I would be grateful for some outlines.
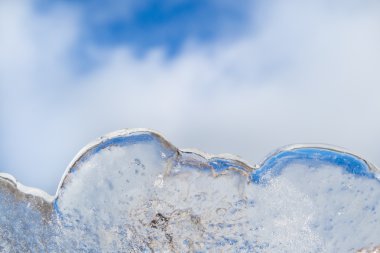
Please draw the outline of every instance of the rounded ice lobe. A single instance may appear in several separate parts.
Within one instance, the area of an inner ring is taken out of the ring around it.
[[[69,166],[54,197],[16,183],[10,176],[0,174],[0,252],[353,252],[364,249],[370,249],[380,245],[380,195],[379,172],[373,165],[356,155],[327,146],[298,145],[281,149],[271,155],[259,166],[250,166],[240,160],[227,156],[211,156],[203,153],[179,150],[158,134],[147,130],[122,130],[104,137],[84,148]]]

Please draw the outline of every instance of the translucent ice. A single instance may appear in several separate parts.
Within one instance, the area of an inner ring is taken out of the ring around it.
[[[357,252],[369,252],[380,244],[380,183],[378,170],[363,159],[350,153],[323,146],[311,146],[301,145],[284,148],[272,154],[259,166],[250,166],[235,158],[226,156],[214,157],[199,152],[179,150],[156,133],[145,130],[123,130],[102,138],[83,149],[68,168],[54,197],[19,184],[9,175],[0,174],[0,252]]]

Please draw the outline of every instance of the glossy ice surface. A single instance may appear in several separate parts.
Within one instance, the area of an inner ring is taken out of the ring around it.
[[[102,138],[83,149],[68,168],[54,197],[40,191],[20,185],[8,175],[0,174],[0,252],[355,252],[364,248],[373,249],[380,244],[380,186],[378,170],[363,159],[350,153],[323,146],[298,145],[284,148],[272,154],[259,166],[251,166],[231,156],[214,157],[199,152],[179,150],[156,133],[146,130],[122,130]]]

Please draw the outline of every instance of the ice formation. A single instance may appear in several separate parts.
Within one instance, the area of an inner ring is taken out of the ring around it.
[[[9,175],[0,174],[0,252],[356,252],[360,250],[375,249],[380,243],[380,188],[379,171],[372,165],[360,157],[348,152],[324,146],[298,145],[281,149],[268,156],[261,165],[249,166],[238,159],[228,156],[212,156],[194,151],[179,150],[158,134],[147,130],[123,130],[104,137],[84,148],[72,162],[65,173],[54,197],[19,184]]]

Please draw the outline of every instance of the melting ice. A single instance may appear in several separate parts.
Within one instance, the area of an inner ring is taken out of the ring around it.
[[[350,153],[323,146],[293,146],[276,151],[259,166],[250,166],[236,159],[225,157],[213,157],[200,153],[180,150],[176,148],[158,134],[147,130],[123,130],[102,138],[83,149],[68,168],[54,197],[21,185],[9,176],[0,173],[0,252],[358,252],[369,252],[380,244],[380,192],[379,171],[365,160]]]

